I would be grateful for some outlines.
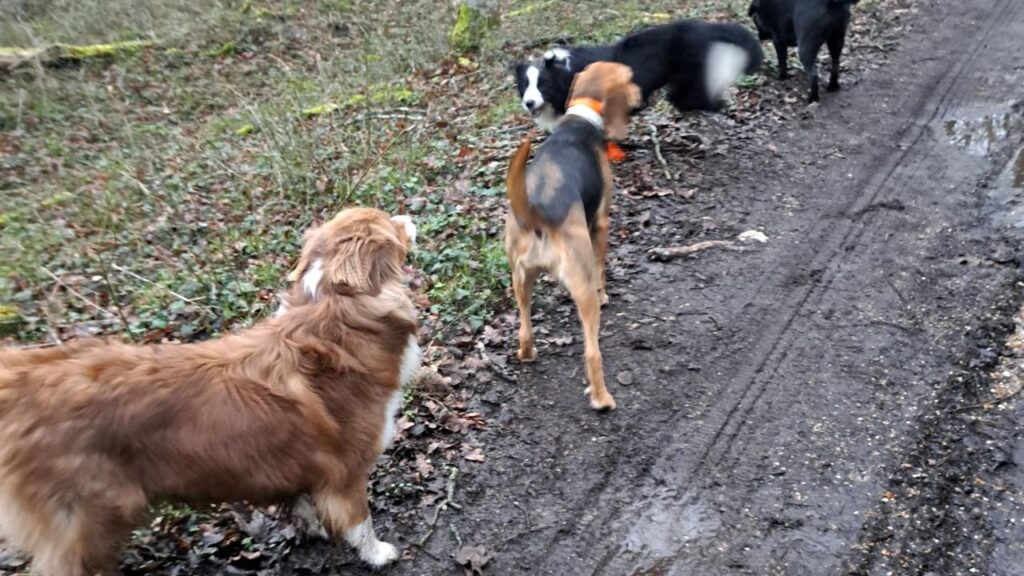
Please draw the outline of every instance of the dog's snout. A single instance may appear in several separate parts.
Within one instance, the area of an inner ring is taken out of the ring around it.
[[[529,99],[524,99],[523,104],[527,110],[532,112],[538,104],[537,100]]]

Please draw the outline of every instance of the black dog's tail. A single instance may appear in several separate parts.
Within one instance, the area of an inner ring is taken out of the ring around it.
[[[709,44],[706,57],[705,72],[708,76],[707,84],[711,92],[710,96],[717,98],[727,88],[735,84],[742,75],[750,75],[759,70],[763,62],[764,55],[760,42],[748,29],[738,23],[718,23],[710,25]]]

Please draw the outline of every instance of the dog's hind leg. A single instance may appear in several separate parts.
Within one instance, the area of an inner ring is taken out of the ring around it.
[[[332,487],[325,487],[314,493],[313,498],[326,526],[334,533],[341,533],[348,544],[355,548],[362,560],[373,567],[379,567],[387,564],[398,558],[398,550],[391,544],[378,540],[375,533],[366,495],[367,487],[366,477],[362,476],[359,481],[351,482],[346,486],[340,488]]]
[[[819,76],[817,64],[817,55],[821,45],[821,41],[807,41],[799,46],[799,56],[802,64],[810,79],[810,91],[808,101],[812,103],[820,101],[819,88]]]
[[[109,510],[87,510],[75,507],[75,511],[61,514],[62,518],[50,524],[45,531],[44,536],[32,551],[34,570],[41,576],[116,576],[120,573],[118,569],[118,554],[120,547],[130,530],[130,525],[114,520]]]
[[[842,30],[831,37],[827,43],[831,59],[831,69],[829,82],[826,89],[829,92],[834,92],[840,90],[839,75],[840,77],[840,60],[845,41],[845,30]]]
[[[34,536],[31,546],[34,569],[42,576],[117,576],[119,553],[133,526],[146,509],[147,499],[141,487],[109,472],[115,468],[105,468],[105,460],[92,463],[88,468],[96,474],[95,478],[78,480],[76,494],[49,494],[35,507]]]
[[[532,362],[536,357],[536,352],[534,347],[532,327],[532,298],[533,290],[538,274],[536,270],[528,269],[523,266],[512,263],[512,282],[520,317],[518,359],[524,362]]]

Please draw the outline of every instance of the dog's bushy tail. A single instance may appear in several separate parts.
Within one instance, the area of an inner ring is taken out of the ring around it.
[[[741,70],[742,74],[747,75],[756,73],[763,64],[764,55],[761,43],[753,33],[745,27],[737,23],[717,23],[713,25],[711,37],[712,42],[720,42],[733,45],[744,51],[747,57],[745,64]]]
[[[713,109],[721,102],[727,89],[737,84],[742,76],[752,74],[759,70],[763,61],[763,51],[760,43],[752,33],[741,25],[734,23],[717,23],[711,25],[707,38],[708,44],[705,55],[704,72],[704,85],[707,101],[714,103]]]
[[[506,182],[511,211],[514,216],[522,227],[533,230],[539,228],[542,220],[537,212],[529,203],[526,184],[526,169],[531,150],[531,134],[520,145],[512,158],[507,175]]]

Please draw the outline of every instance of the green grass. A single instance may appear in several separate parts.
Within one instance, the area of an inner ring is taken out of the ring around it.
[[[506,300],[508,282],[502,244],[503,178],[507,158],[521,134],[508,128],[523,124],[507,68],[519,49],[540,39],[571,35],[578,41],[609,39],[639,24],[676,16],[743,10],[742,2],[588,2],[506,3],[500,27],[470,60],[452,57],[445,42],[455,14],[448,4],[424,0],[381,2],[374,0],[215,0],[200,4],[181,0],[16,0],[0,4],[0,46],[85,45],[143,39],[156,44],[138,51],[56,67],[25,66],[0,76],[0,254],[0,306],[16,310],[17,321],[5,311],[4,327],[23,341],[111,332],[146,340],[199,338],[251,323],[271,312],[306,228],[349,204],[412,212],[421,228],[422,242],[414,263],[423,270],[431,315],[445,328],[475,330]]]

